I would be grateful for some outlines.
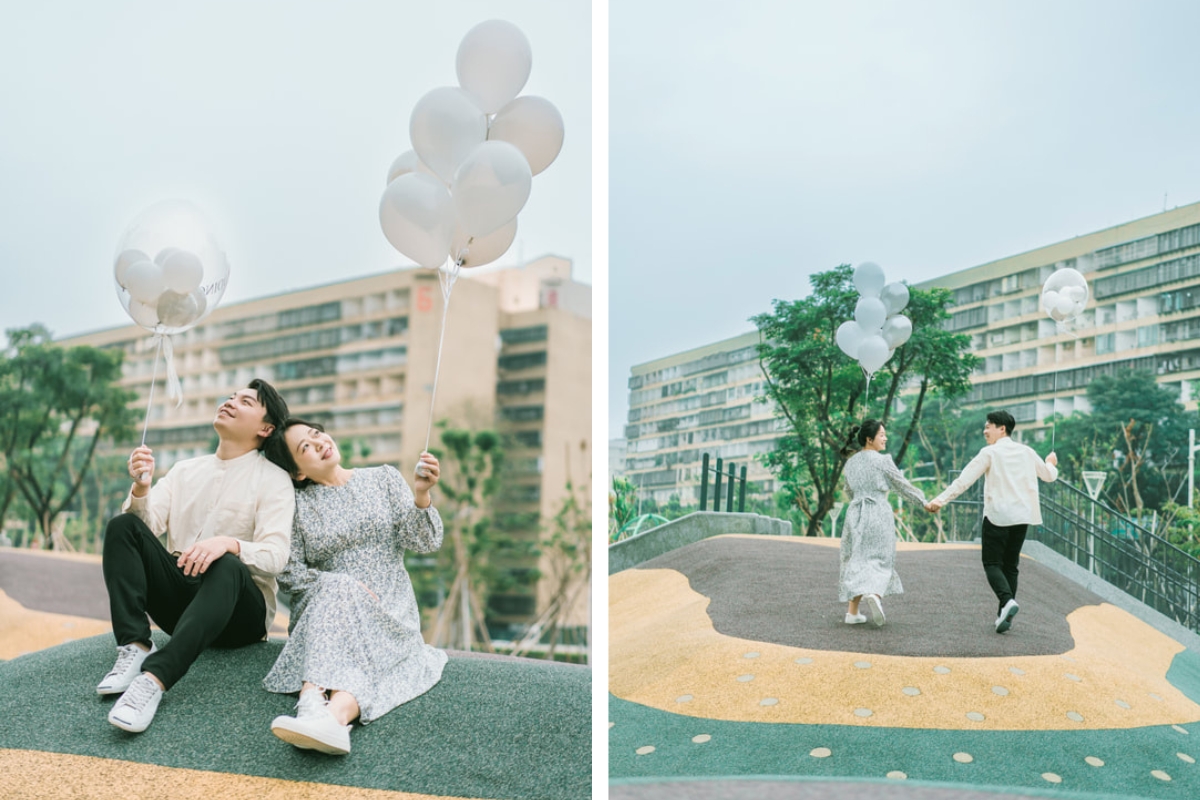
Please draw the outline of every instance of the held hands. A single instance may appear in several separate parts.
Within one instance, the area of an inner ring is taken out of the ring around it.
[[[935,500],[933,500],[926,503],[924,507],[927,512],[932,513],[938,513],[944,505]]]
[[[134,480],[133,495],[140,498],[146,495],[151,485],[155,462],[150,448],[143,445],[137,448],[132,452],[128,461],[128,469],[130,477]]]
[[[427,452],[423,452],[420,456],[415,472],[414,493],[416,505],[421,508],[426,508],[431,504],[430,491],[438,482],[440,478],[440,465],[437,458]]]
[[[234,538],[223,536],[217,536],[200,541],[190,547],[181,554],[177,561],[177,566],[183,569],[184,575],[190,577],[203,574],[214,561],[227,553],[237,553],[241,549]]]
[[[1052,451],[1045,459],[1045,463],[1051,466],[1057,466],[1057,457],[1056,453]]]

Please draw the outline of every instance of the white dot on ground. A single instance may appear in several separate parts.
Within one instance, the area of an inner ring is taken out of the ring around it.
[[[676,698],[676,703],[685,703],[689,702],[694,699],[692,694],[686,694],[680,696]]]
[[[933,671],[938,674],[948,674],[952,671],[948,667],[942,666],[933,667]]]
[[[861,669],[868,669],[872,666],[871,662],[865,661],[857,661],[853,663],[855,667]]]
[[[953,754],[953,758],[956,762],[965,764],[974,762],[973,756],[964,752],[960,752]]]
[[[1183,761],[1190,764],[1195,764],[1195,759],[1189,755],[1181,752],[1177,753],[1177,757]]]
[[[901,771],[891,771],[887,773],[886,777],[890,779],[901,780],[907,780],[907,774]]]
[[[608,726],[610,730],[615,726],[615,722],[610,721]]]
[[[654,752],[656,748],[653,746],[649,745],[637,748],[636,753],[639,755],[647,755]]]
[[[1009,694],[1009,690],[1005,687],[1001,686],[993,686],[991,691],[995,694],[999,696],[1006,696]]]
[[[1061,658],[1066,661],[1073,663],[1076,663],[1076,659],[1066,655],[1061,656]]]
[[[967,719],[978,722],[985,720],[985,716],[981,713],[977,712],[969,712],[965,715]]]
[[[753,681],[755,677],[753,674],[745,674],[737,677],[736,680],[739,682],[746,682]]]
[[[1169,774],[1164,771],[1160,770],[1152,770],[1151,773],[1152,776],[1160,780],[1168,782],[1172,780]]]
[[[1062,777],[1054,773],[1046,772],[1047,773],[1042,773],[1041,777],[1046,781],[1050,783],[1059,784],[1062,782]]]
[[[1176,725],[1172,725],[1172,728],[1181,734],[1188,735],[1189,731],[1179,725],[1175,724]]]
[[[912,696],[917,696],[921,694],[920,688],[908,686],[910,687],[905,687],[901,690],[905,695]]]
[[[1019,676],[1027,674],[1019,668],[1015,667],[1010,667],[1009,670],[1012,673]]]
[[[869,717],[873,715],[873,711],[871,709],[863,708],[859,708],[854,711],[854,715],[861,717]]]
[[[743,657],[749,659],[758,658],[761,654],[758,652],[746,652]]]
[[[1124,709],[1130,709],[1131,705],[1125,701],[1120,699],[1115,699],[1115,704]]]
[[[1079,676],[1069,673],[1064,673],[1064,677],[1065,677],[1069,680],[1076,682],[1081,682],[1081,678]]]
[[[810,751],[810,756],[817,758],[825,758],[831,756],[832,752],[829,748],[819,747]]]
[[[794,663],[804,665],[813,663],[813,659],[808,657],[804,657],[800,658],[794,659]]]
[[[1162,702],[1163,698],[1155,693],[1151,692],[1147,695],[1156,700]]]
[[[779,702],[777,698],[765,698],[759,702],[761,706],[774,706]]]
[[[705,743],[711,740],[711,735],[705,734],[701,734],[692,738],[692,742],[697,743]]]
[[[1101,759],[1094,756],[1088,756],[1083,760],[1088,764],[1094,767],[1103,767],[1106,763]]]
[[[1066,715],[1068,719],[1077,722],[1084,722],[1084,717],[1077,712],[1073,711],[1069,711]]]

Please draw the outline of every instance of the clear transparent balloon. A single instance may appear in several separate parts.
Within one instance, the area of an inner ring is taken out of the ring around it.
[[[211,224],[194,205],[182,200],[167,200],[151,206],[140,213],[121,236],[113,260],[114,285],[123,308],[138,325],[154,333],[173,334],[184,332],[199,323],[216,308],[226,289],[229,276],[229,263]]]
[[[1057,322],[1069,322],[1075,320],[1083,313],[1090,296],[1088,284],[1083,275],[1076,270],[1069,268],[1065,268],[1056,271],[1048,278],[1043,286],[1041,298],[1042,310]]]

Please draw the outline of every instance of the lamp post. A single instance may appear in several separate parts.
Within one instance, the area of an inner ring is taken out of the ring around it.
[[[1084,471],[1082,475],[1087,491],[1093,502],[1091,508],[1091,522],[1087,537],[1088,565],[1089,571],[1095,574],[1094,548],[1095,510],[1099,495],[1106,480],[1107,472],[1101,471]]]

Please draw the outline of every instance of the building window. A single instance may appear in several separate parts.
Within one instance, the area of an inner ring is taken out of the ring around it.
[[[505,406],[500,408],[500,414],[502,419],[513,422],[525,422],[542,420],[544,416],[544,407],[540,405],[532,405],[530,406]]]
[[[503,370],[518,370],[531,368],[545,365],[547,361],[547,353],[544,351],[537,352],[506,355],[498,357],[498,367]]]
[[[543,392],[545,391],[545,378],[535,378],[533,379],[502,381],[497,384],[496,391],[498,395],[524,395]]]
[[[504,344],[518,344],[532,342],[547,341],[548,329],[547,325],[534,326],[501,330],[500,335],[501,339]]]
[[[1111,353],[1115,351],[1115,333],[1108,333],[1106,334],[1100,334],[1096,336],[1096,340],[1095,351],[1097,355],[1101,355]]]

